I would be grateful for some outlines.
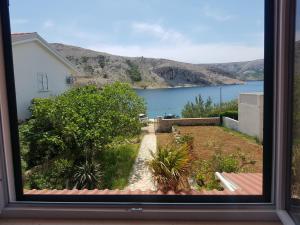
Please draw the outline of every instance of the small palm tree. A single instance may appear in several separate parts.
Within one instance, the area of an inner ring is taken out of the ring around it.
[[[185,144],[180,146],[173,144],[174,145],[165,146],[161,148],[160,147],[156,153],[151,152],[152,158],[148,163],[150,169],[152,173],[153,178],[157,184],[159,189],[165,192],[169,190],[177,191],[185,185],[188,176],[190,171],[189,172],[190,167],[189,146]]]
[[[76,171],[74,175],[75,188],[81,189],[85,188],[90,189],[98,188],[98,187],[100,184],[102,174],[100,169],[100,165],[93,162],[89,163],[87,160],[83,165],[79,166],[76,167]]]

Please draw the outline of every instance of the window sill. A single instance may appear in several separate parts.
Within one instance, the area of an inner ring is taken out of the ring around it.
[[[216,221],[239,221],[243,220],[248,221],[279,221],[279,218],[273,204],[255,204],[251,205],[247,204],[232,205],[224,204],[212,205],[214,204],[190,205],[180,206],[176,204],[166,206],[162,205],[146,205],[140,204],[124,205],[114,205],[110,204],[102,205],[90,203],[83,203],[79,204],[69,203],[47,203],[20,202],[16,203],[9,203],[2,211],[1,216],[5,218],[52,218],[75,219],[149,219],[166,220],[170,219],[175,220],[182,220],[186,221],[191,220]]]

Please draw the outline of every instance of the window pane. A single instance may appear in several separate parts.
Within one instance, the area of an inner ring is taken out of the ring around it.
[[[58,195],[87,194],[100,196],[115,195],[128,195],[183,196],[187,199],[191,196],[245,196],[263,197],[264,156],[271,157],[271,149],[264,149],[264,29],[264,0],[243,1],[235,0],[221,1],[147,1],[129,0],[74,2],[68,0],[43,2],[31,0],[24,2],[11,0],[10,8],[12,33],[12,43],[19,129],[23,186],[25,196],[52,194]],[[186,201],[202,201],[196,197]]]

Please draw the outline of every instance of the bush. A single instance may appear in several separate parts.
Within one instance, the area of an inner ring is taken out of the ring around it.
[[[72,89],[61,95],[56,97],[41,99],[34,99],[30,108],[32,116],[27,122],[21,125],[20,130],[20,135],[22,138],[22,146],[26,146],[29,149],[23,151],[22,159],[26,161],[25,165],[29,170],[33,167],[48,164],[57,159],[65,159],[72,164],[72,169],[79,165],[91,174],[91,170],[96,173],[92,176],[97,176],[97,170],[90,168],[84,166],[86,162],[96,168],[98,163],[96,160],[107,144],[111,143],[116,137],[125,138],[139,134],[141,131],[141,125],[137,114],[144,113],[146,109],[144,101],[132,90],[128,84],[114,83],[114,84],[105,86],[101,91],[94,86],[89,86]],[[71,175],[68,172],[66,179],[70,181],[70,186],[75,185],[93,187],[88,183],[79,183],[74,179],[74,170]],[[60,180],[50,183],[48,171],[43,171],[44,180],[49,181],[49,186],[56,184],[60,187],[66,187],[65,181]],[[80,173],[85,170],[77,168]],[[94,187],[99,186],[94,181]]]
[[[180,136],[176,141],[177,143],[183,145],[181,144],[186,144],[189,148],[189,150],[193,150],[193,147],[194,137],[188,134],[187,134]]]
[[[221,114],[228,111],[237,111],[238,109],[238,103],[236,99],[227,102],[223,102],[220,108],[220,104],[213,104],[212,99],[209,97],[205,102],[203,99],[201,95],[200,95],[195,98],[195,102],[188,102],[184,107],[182,111],[182,117],[188,118],[209,117],[217,117]]]
[[[190,159],[188,149],[189,147],[186,145],[176,146],[178,145],[171,145],[169,146],[165,146],[158,149],[156,153],[152,153],[152,158],[148,164],[154,180],[156,183],[159,189],[165,192],[171,190],[175,191],[179,191],[183,187],[184,187],[187,181],[187,178],[190,172]]]
[[[71,161],[64,159],[58,159],[53,161],[52,161],[45,165],[32,168],[31,171],[28,171],[27,179],[27,183],[29,187],[29,188],[40,189],[56,189],[73,188],[72,183],[73,164]]]
[[[129,67],[128,71],[127,69],[127,75],[128,73],[132,81],[137,82],[141,81],[142,80],[141,75],[141,73],[138,66],[130,61],[131,60],[126,60],[126,62]]]
[[[196,163],[194,178],[199,188],[204,188],[209,190],[214,189],[221,190],[223,189],[218,181],[215,177],[215,172],[223,172],[230,173],[247,172],[246,166],[255,164],[255,161],[249,159],[244,155],[238,151],[232,154],[226,155],[222,151],[218,150],[210,160],[201,160]]]
[[[222,115],[219,116],[223,117],[227,117],[231,118],[235,120],[238,120],[238,111],[226,111],[220,114]]]
[[[73,177],[75,185],[75,188],[82,189],[84,188],[89,189],[99,188],[100,184],[101,184],[100,180],[102,175],[100,167],[100,165],[95,163],[96,162],[90,162],[86,161],[86,162],[79,166],[76,166],[75,169],[74,177]]]
[[[222,151],[217,151],[212,158],[211,164],[212,166],[213,171],[218,172],[220,172],[235,173],[239,171],[239,156],[236,154],[232,154],[226,155],[221,152]]]

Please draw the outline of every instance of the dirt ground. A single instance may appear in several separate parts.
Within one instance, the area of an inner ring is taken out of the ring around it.
[[[262,172],[263,146],[259,144],[252,138],[241,134],[237,132],[226,129],[222,127],[216,126],[181,126],[177,128],[181,135],[188,134],[194,137],[193,148],[193,155],[195,160],[200,159],[209,159],[213,156],[216,151],[221,151],[225,154],[230,154],[238,152],[242,153],[249,159],[257,161],[251,168],[252,172]],[[158,133],[157,138],[158,146],[161,146],[172,143],[174,140],[174,135],[171,133]]]

